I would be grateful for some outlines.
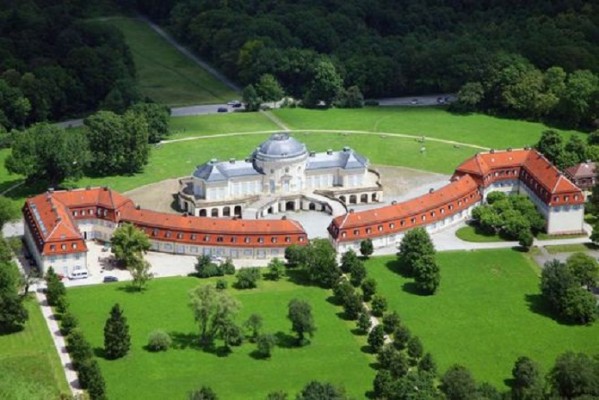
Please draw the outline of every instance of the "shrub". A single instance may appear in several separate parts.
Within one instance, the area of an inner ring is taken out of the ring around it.
[[[159,351],[166,351],[172,345],[172,340],[169,334],[162,330],[156,330],[152,332],[149,335],[147,347],[150,351],[158,352]]]
[[[375,295],[372,300],[372,314],[375,316],[380,317],[383,315],[387,308],[387,302],[385,298],[379,295]]]
[[[224,263],[220,266],[221,272],[227,275],[234,275],[236,271],[236,267],[235,266],[230,258],[227,258]]]
[[[362,282],[361,287],[364,301],[369,302],[372,298],[376,291],[377,282],[372,278],[367,278]]]
[[[218,279],[216,282],[216,289],[220,291],[226,289],[228,286],[228,284],[226,280],[222,279]]]
[[[61,328],[60,330],[62,335],[66,336],[70,334],[73,329],[77,327],[78,323],[78,321],[75,316],[71,313],[67,311],[62,317],[60,322]]]
[[[237,272],[237,280],[235,286],[239,289],[245,289],[256,288],[258,280],[261,278],[261,274],[259,268],[251,267],[253,268],[243,268]]]

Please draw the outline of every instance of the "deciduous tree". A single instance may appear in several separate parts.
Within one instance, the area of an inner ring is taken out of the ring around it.
[[[298,335],[298,345],[303,346],[306,342],[305,335],[312,337],[316,329],[316,325],[315,325],[310,304],[305,301],[297,299],[292,299],[288,305],[288,318],[292,324],[292,331]]]
[[[417,228],[410,230],[405,234],[400,243],[398,257],[406,274],[411,276],[414,272],[414,267],[417,260],[426,255],[433,255],[435,252],[434,246],[427,232],[422,228]]]
[[[373,254],[374,249],[372,240],[369,238],[366,239],[361,241],[360,244],[360,252],[363,257],[367,258],[371,255]]]
[[[455,364],[449,368],[441,378],[441,389],[446,396],[448,400],[466,400],[471,399],[476,390],[476,384],[469,370],[463,366]]]
[[[205,285],[199,286],[189,292],[190,300],[189,304],[192,310],[200,332],[200,342],[207,346],[211,345],[216,337],[221,334],[221,329],[228,321],[233,319],[240,309],[240,302],[223,291],[217,291],[212,285]]]

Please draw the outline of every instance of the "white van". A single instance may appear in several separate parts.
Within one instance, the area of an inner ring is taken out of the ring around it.
[[[84,279],[88,277],[89,275],[87,270],[83,269],[78,269],[80,270],[76,270],[72,271],[70,275],[69,274],[69,279]]]

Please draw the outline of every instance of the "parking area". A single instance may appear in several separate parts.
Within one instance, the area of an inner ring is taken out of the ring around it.
[[[105,276],[115,277],[120,281],[127,281],[131,280],[131,274],[126,269],[116,268],[114,261],[114,257],[108,247],[93,241],[88,241],[88,277],[83,279],[69,279],[65,278],[64,283],[67,287],[97,284],[103,283]],[[194,271],[194,266],[196,262],[196,256],[182,255],[154,252],[148,252],[144,258],[151,264],[151,271],[156,278],[175,276],[186,276]],[[241,259],[232,261],[237,268],[266,266],[270,260]]]

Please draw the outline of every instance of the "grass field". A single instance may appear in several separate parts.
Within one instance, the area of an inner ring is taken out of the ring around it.
[[[122,176],[95,178],[84,178],[78,182],[79,187],[105,185],[122,192],[147,184],[166,179],[191,175],[195,166],[214,158],[225,160],[232,158],[242,160],[248,157],[258,144],[268,138],[269,134],[253,134],[231,137],[217,137],[164,144],[152,149],[149,163],[141,173],[130,176]],[[476,152],[474,149],[462,147],[457,149],[452,146],[440,143],[428,143],[426,153],[419,153],[420,143],[412,139],[388,138],[377,140],[365,140],[363,135],[314,134],[297,134],[298,139],[306,143],[309,148],[319,152],[330,148],[339,150],[346,144],[364,154],[368,154],[371,162],[377,164],[402,166],[450,174],[458,163]],[[438,160],[444,160],[441,164]]]
[[[69,391],[62,367],[40,310],[34,299],[30,298],[26,303],[29,314],[29,318],[24,330],[19,332],[0,336],[0,368],[21,377],[41,387],[49,389],[55,394],[64,393],[69,393]]]
[[[276,131],[281,130],[272,121],[260,113],[254,113],[235,112],[231,113],[226,113],[198,116],[173,117],[170,121],[170,130],[171,134],[167,139],[171,140],[192,137],[231,133],[236,133],[266,131]]]
[[[506,241],[497,234],[489,234],[481,233],[476,227],[468,225],[458,229],[455,233],[458,238],[465,241],[478,243],[497,242]]]
[[[99,360],[107,385],[109,399],[150,399],[183,398],[189,390],[204,385],[212,387],[221,399],[264,399],[270,390],[284,390],[293,395],[309,381],[314,379],[344,386],[353,398],[364,398],[366,391],[370,390],[375,371],[368,366],[375,359],[360,350],[365,344],[365,336],[354,336],[350,331],[356,325],[338,318],[339,308],[327,302],[329,292],[318,288],[301,286],[285,281],[276,283],[261,281],[259,289],[244,291],[229,289],[242,302],[242,310],[236,321],[242,322],[252,313],[260,313],[264,319],[264,332],[279,333],[285,344],[290,340],[290,324],[286,317],[288,301],[293,298],[305,299],[311,303],[317,330],[311,344],[303,348],[289,347],[276,347],[270,360],[256,360],[251,355],[256,345],[247,342],[224,358],[198,349],[193,345],[198,336],[198,330],[188,305],[188,290],[200,284],[214,284],[214,280],[198,280],[194,278],[163,278],[152,282],[144,293],[130,293],[121,289],[123,284],[101,285],[70,289],[68,295],[72,310],[79,318],[85,334],[95,348],[103,347],[103,326],[111,306],[117,301],[123,308],[131,327],[132,349],[124,359],[113,361]],[[150,353],[143,349],[149,333],[158,327],[172,333],[177,347],[160,354]]]
[[[537,123],[497,118],[480,114],[464,115],[456,115],[436,107],[368,107],[361,109],[332,109],[328,110],[280,109],[272,112],[292,129],[312,129],[361,130],[373,132],[389,132],[431,137],[499,149],[521,147],[535,144],[544,130],[555,129],[568,137],[572,134],[584,134],[571,131],[563,131]]]
[[[435,296],[420,296],[413,293],[413,280],[404,278],[394,272],[394,257],[372,258],[367,264],[369,275],[377,280],[380,293],[386,296],[392,310],[397,310],[403,320],[413,333],[421,337],[426,350],[432,353],[442,373],[452,364],[459,363],[469,368],[478,381],[487,381],[501,388],[511,376],[511,370],[518,356],[525,355],[539,362],[546,374],[558,355],[568,350],[599,354],[599,323],[590,326],[571,326],[559,324],[547,312],[540,300],[538,285],[538,268],[521,253],[511,250],[490,250],[488,251],[452,252],[438,253],[437,258],[441,268],[441,287]]]
[[[584,244],[574,244],[552,245],[544,246],[548,253],[553,254],[561,253],[580,252],[585,252],[589,250],[595,250],[598,248],[591,243],[586,243]]]
[[[133,18],[121,17],[111,17],[104,20],[121,30],[132,52],[137,71],[139,85],[143,96],[149,97],[155,101],[172,106],[181,106],[195,104],[206,104],[223,103],[239,97],[239,95],[187,58],[156,33],[144,22]]]

